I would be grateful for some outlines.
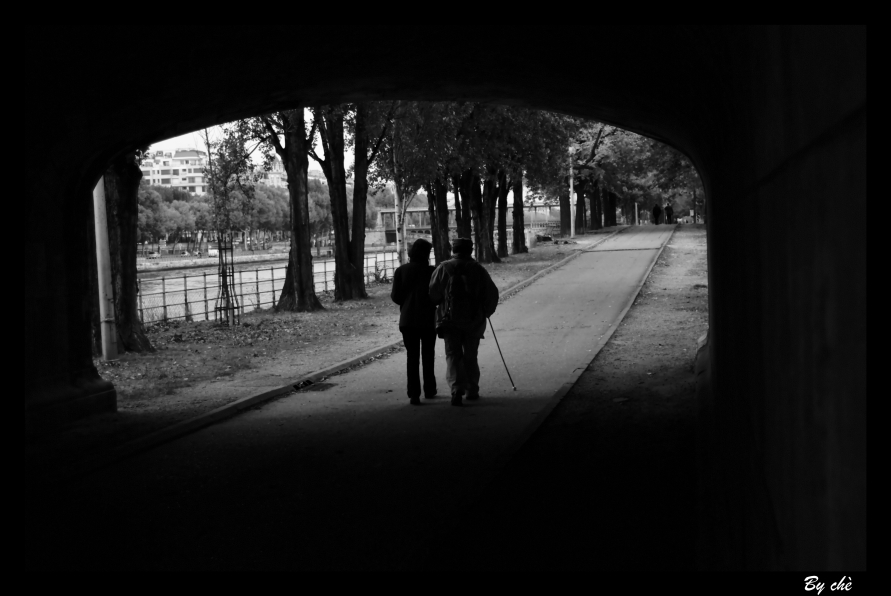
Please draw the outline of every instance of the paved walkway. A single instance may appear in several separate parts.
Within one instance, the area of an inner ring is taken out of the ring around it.
[[[518,390],[512,391],[490,332],[480,346],[481,400],[461,409],[449,406],[442,343],[438,342],[438,377],[442,397],[412,408],[404,392],[404,353],[329,380],[330,385],[286,397],[57,489],[52,495],[31,495],[28,559],[64,566],[111,566],[117,568],[410,568],[416,558],[439,554],[436,547],[454,526],[460,509],[473,501],[500,468],[569,375],[588,364],[624,310],[674,226],[647,226],[630,228],[536,282],[500,306],[492,321]]]

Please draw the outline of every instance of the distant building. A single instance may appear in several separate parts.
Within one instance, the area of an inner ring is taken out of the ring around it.
[[[143,160],[141,167],[144,180],[151,185],[174,188],[196,195],[205,193],[204,169],[207,159],[207,155],[205,151],[194,149],[178,149],[172,152],[159,151],[149,152]]]
[[[258,183],[266,186],[280,188],[288,189],[288,183],[287,174],[280,159],[276,156],[271,167],[270,171],[266,172],[260,170]],[[320,169],[309,169],[307,173],[308,178],[317,179],[323,184],[327,185],[327,180]]]
[[[207,154],[204,150],[190,149],[178,149],[174,151],[151,151],[143,160],[141,167],[144,180],[150,185],[174,188],[188,192],[193,195],[203,194],[208,191],[204,176],[204,169],[207,163]],[[260,169],[255,170],[259,175],[258,183],[267,186],[279,188],[287,188],[287,175],[280,159],[276,157],[269,172],[265,172]],[[319,176],[325,182],[321,172],[310,171],[308,175],[312,178]]]
[[[266,172],[261,171],[258,183],[266,186],[278,188],[288,188],[287,175],[281,161],[278,157],[275,157],[270,171]]]

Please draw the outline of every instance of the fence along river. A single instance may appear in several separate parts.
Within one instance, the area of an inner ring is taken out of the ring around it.
[[[143,271],[140,275],[137,303],[138,312],[143,323],[149,324],[162,321],[182,319],[198,321],[214,319],[216,302],[219,291],[219,282],[216,264],[208,264],[206,272],[156,277],[158,272]],[[234,282],[240,309],[243,313],[266,307],[273,307],[278,301],[286,275],[286,260],[282,264],[250,267],[251,263],[237,263]],[[382,248],[379,252],[366,253],[364,271],[366,283],[385,277],[391,279],[398,264],[395,250]],[[335,267],[333,258],[313,261],[313,269],[316,292],[333,292]],[[560,224],[544,223],[533,223],[526,228],[545,232],[552,231]],[[512,240],[512,230],[508,228],[508,245]],[[435,259],[431,253],[430,263],[435,266]]]
[[[144,272],[140,277],[137,307],[141,320],[147,324],[170,320],[214,320],[216,302],[219,291],[219,278],[215,266],[208,266],[209,272],[178,275],[174,274],[148,278]],[[274,306],[278,300],[285,281],[287,260],[272,266],[250,267],[250,263],[236,264],[234,283],[242,313]],[[398,264],[395,251],[365,254],[364,273],[367,284],[383,277],[391,279]],[[333,292],[335,267],[333,259],[313,261],[313,272],[316,292]]]

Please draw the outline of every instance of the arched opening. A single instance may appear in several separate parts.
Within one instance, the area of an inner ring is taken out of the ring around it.
[[[613,30],[600,37],[601,46],[628,48],[612,60],[599,60],[596,80],[578,76],[576,65],[543,58],[538,48],[460,46],[447,55],[419,39],[410,53],[392,46],[383,60],[367,63],[364,43],[317,38],[297,51],[276,40],[268,47],[241,50],[211,64],[192,88],[157,87],[135,64],[137,50],[108,54],[108,39],[101,46],[76,43],[32,82],[28,114],[36,120],[58,111],[60,95],[66,99],[64,126],[50,139],[27,138],[26,149],[47,159],[29,161],[28,250],[36,263],[26,274],[25,418],[61,416],[113,400],[113,388],[97,380],[90,361],[85,295],[89,193],[113,156],[146,143],[238,117],[318,101],[329,103],[363,98],[470,99],[515,102],[606,121],[669,142],[689,156],[702,173],[709,203],[710,350],[709,389],[702,397],[700,422],[709,454],[702,459],[713,483],[711,515],[724,521],[711,539],[720,553],[716,566],[772,568],[865,568],[866,466],[866,284],[865,231],[860,219],[835,214],[837,196],[849,197],[851,213],[865,213],[866,147],[865,29],[738,29],[656,28],[642,31]],[[81,76],[83,64],[97,65],[114,74],[114,92]],[[754,209],[753,226],[740,226],[737,205],[745,203]],[[482,62],[499,65],[485,74],[453,66]],[[207,59],[201,47],[182,51],[196,63]],[[569,42],[568,55],[584,55],[586,44]]]

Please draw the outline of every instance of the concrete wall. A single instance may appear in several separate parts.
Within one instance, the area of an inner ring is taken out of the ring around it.
[[[773,29],[748,31],[733,40],[735,51],[727,53],[728,79],[720,94],[722,112],[707,165],[709,188],[710,349],[713,389],[701,426],[712,440],[700,445],[712,457],[708,502],[719,506],[714,516],[727,522],[711,526],[714,548],[703,548],[707,562],[721,566],[866,569],[866,38],[863,29]],[[744,206],[756,216],[741,225],[736,206]]]
[[[302,31],[298,45],[290,28],[268,31],[256,44],[215,47],[211,64],[204,44],[182,44],[177,33],[129,28],[120,36],[111,27],[93,39],[72,30],[41,30],[39,38],[54,42],[31,51],[24,122],[43,123],[40,134],[25,136],[29,186],[27,251],[34,264],[26,271],[25,424],[113,407],[113,387],[99,379],[91,363],[87,299],[91,189],[111,158],[135,147],[231,119],[309,103],[382,98],[488,100],[529,105],[600,119],[670,142],[691,157],[703,175],[708,194],[711,316],[709,390],[702,392],[702,564],[722,568],[866,568],[866,260],[865,195],[866,173],[866,28],[604,28],[593,43],[585,38],[561,42],[560,56],[545,54],[536,44],[452,44],[446,51],[419,34],[376,40],[372,58],[366,42]],[[203,66],[157,82],[139,64],[147,39],[157,45],[177,44],[183,63]],[[588,77],[578,77],[579,63],[564,57],[588,55],[593,48],[622,48],[602,55]],[[741,226],[734,207],[743,204],[766,216]]]

